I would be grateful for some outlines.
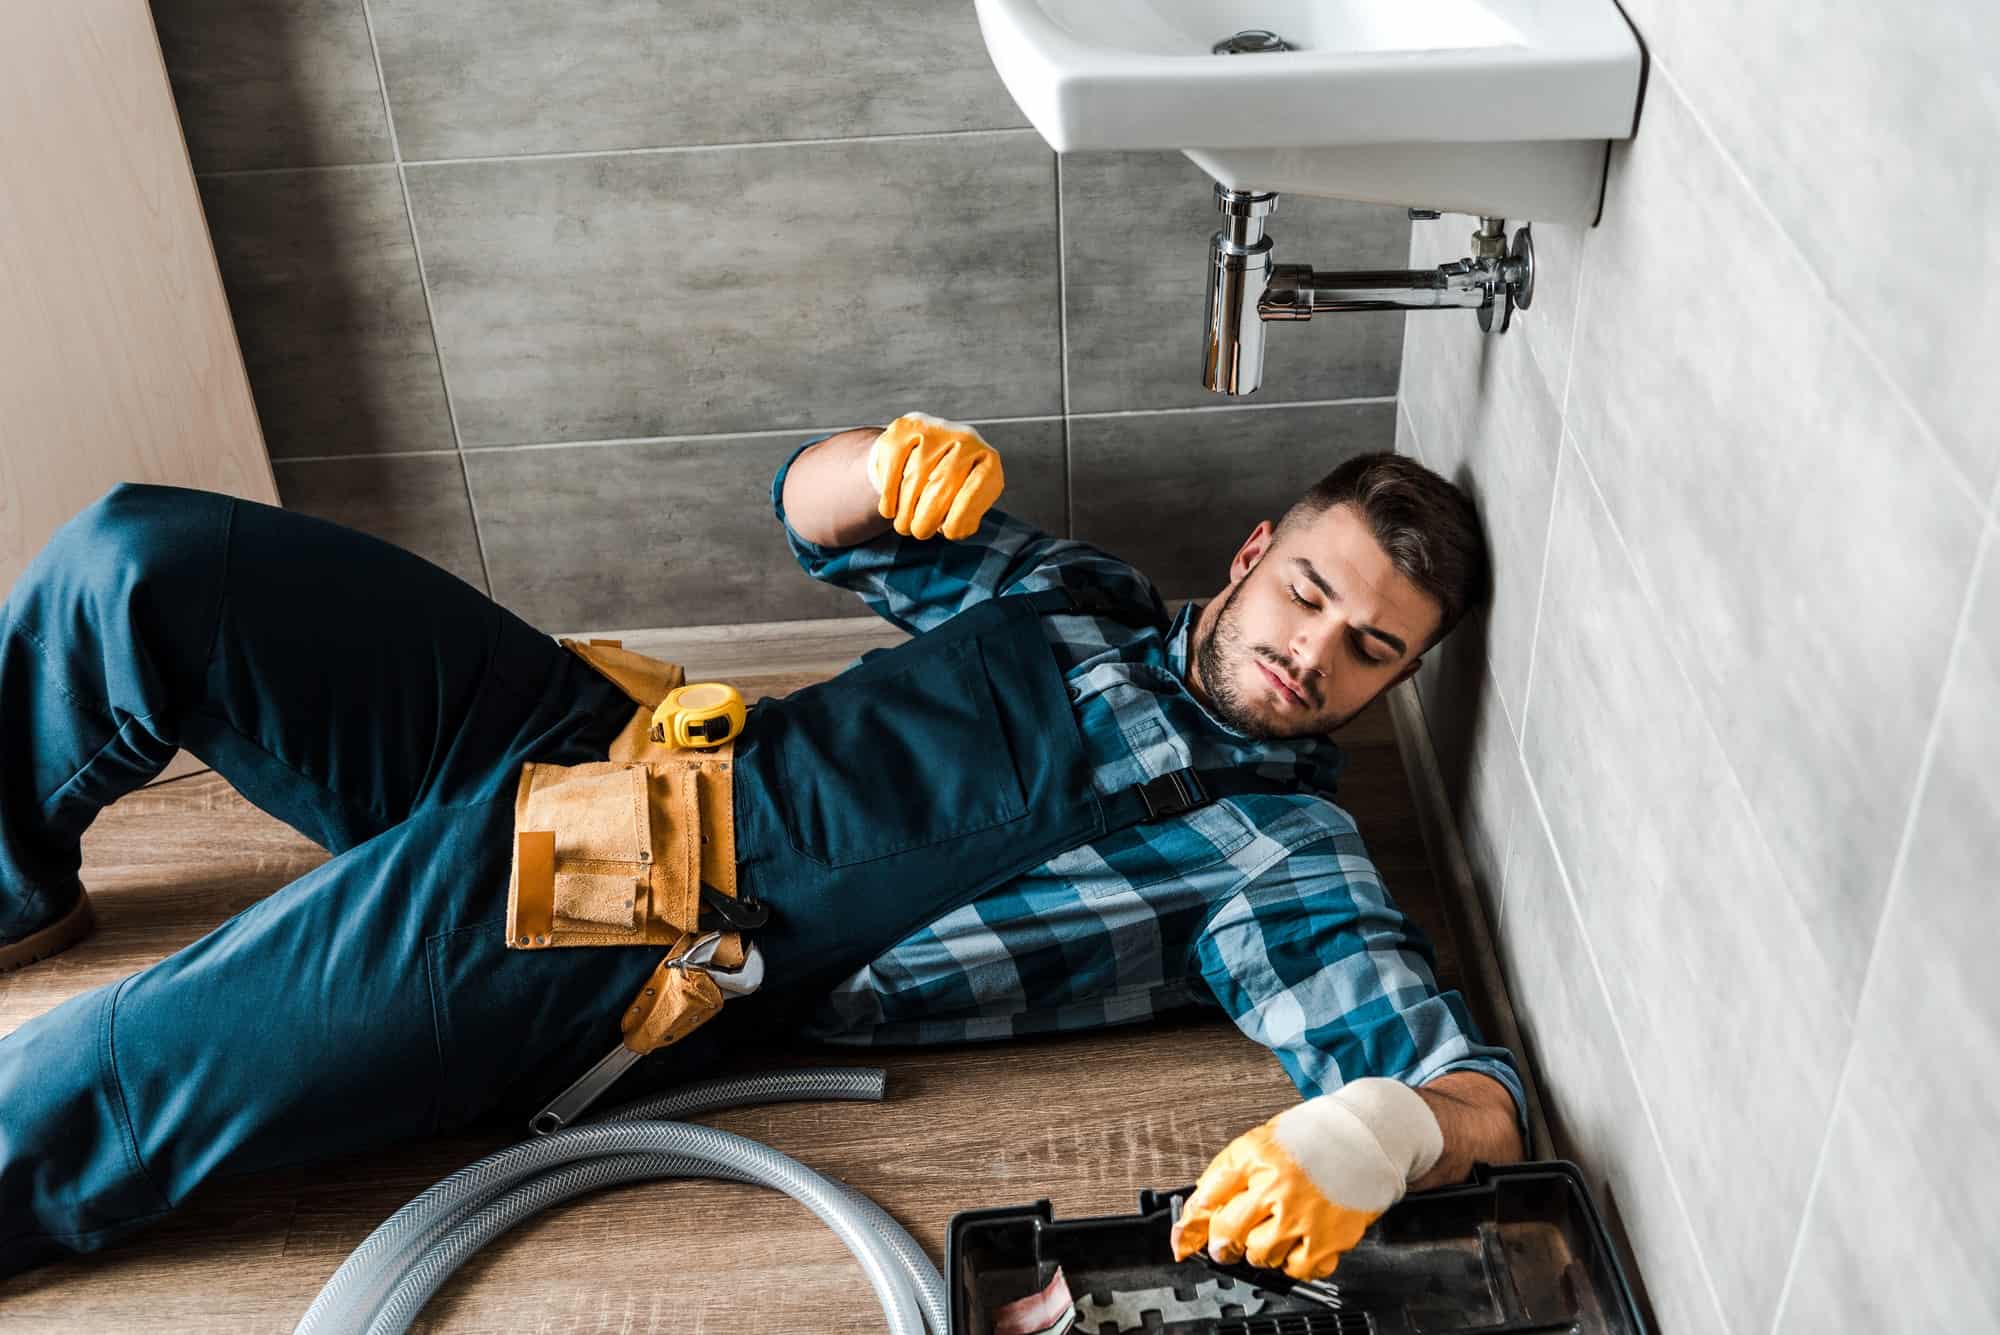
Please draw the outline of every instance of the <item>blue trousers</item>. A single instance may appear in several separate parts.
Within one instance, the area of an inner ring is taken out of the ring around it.
[[[383,1145],[499,1111],[530,1111],[611,1047],[618,1013],[662,954],[657,947],[506,952],[502,938],[516,782],[523,761],[599,761],[636,705],[574,655],[456,577],[393,545],[312,517],[188,488],[119,485],[53,535],[0,609],[0,939],[60,913],[79,891],[79,837],[102,807],[154,777],[181,746],[215,768],[247,799],[329,850],[331,859],[146,971],[72,999],[0,1039],[0,1276],[62,1254],[99,1249],[176,1206],[202,1181]]]

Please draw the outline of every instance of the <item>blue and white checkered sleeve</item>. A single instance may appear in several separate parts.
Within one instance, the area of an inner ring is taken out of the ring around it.
[[[1525,1094],[1508,1050],[1484,1043],[1459,994],[1436,986],[1431,949],[1421,933],[1391,902],[1357,832],[1348,827],[1308,841],[1269,862],[1215,912],[1195,941],[1199,973],[1242,1032],[1271,1049],[1303,1097],[1312,1097],[1364,1076],[1388,1077],[1418,1087],[1452,1070],[1473,1070],[1489,1076],[1510,1091],[1526,1144]]]
[[[1157,610],[1164,621],[1164,606],[1150,581],[1131,566],[1085,543],[1055,537],[995,507],[988,509],[976,531],[963,540],[909,538],[890,531],[870,541],[843,548],[825,547],[802,538],[790,525],[783,506],[783,482],[800,453],[826,436],[802,443],[780,468],[772,484],[772,503],[796,560],[811,578],[857,593],[871,610],[913,635],[925,631],[974,604],[999,595],[1056,586],[1105,589]]]

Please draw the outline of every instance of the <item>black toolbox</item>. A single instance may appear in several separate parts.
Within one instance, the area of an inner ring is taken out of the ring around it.
[[[1381,1217],[1323,1286],[1291,1286],[1280,1273],[1211,1265],[1203,1257],[1175,1263],[1167,1239],[1179,1202],[1192,1192],[1141,1191],[1137,1214],[1055,1221],[1047,1199],[1028,1206],[960,1212],[950,1222],[946,1253],[951,1335],[992,1335],[989,1314],[1003,1304],[1042,1290],[1060,1265],[1077,1304],[1111,1302],[1113,1293],[1170,1288],[1178,1299],[1210,1298],[1220,1314],[1191,1317],[1173,1301],[1123,1327],[1077,1320],[1071,1335],[1108,1335],[1115,1329],[1170,1335],[1472,1335],[1649,1335],[1619,1260],[1576,1166],[1562,1160],[1476,1167],[1469,1183],[1411,1194]]]

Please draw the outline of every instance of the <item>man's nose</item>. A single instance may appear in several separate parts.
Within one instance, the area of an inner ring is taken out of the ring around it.
[[[1295,635],[1290,652],[1291,663],[1295,676],[1304,679],[1316,676],[1325,676],[1344,629],[1337,616],[1316,617]]]

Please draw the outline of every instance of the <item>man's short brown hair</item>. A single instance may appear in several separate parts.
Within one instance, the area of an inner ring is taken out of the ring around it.
[[[1321,479],[1286,512],[1277,531],[1313,520],[1335,505],[1349,504],[1358,510],[1397,570],[1440,605],[1441,619],[1429,643],[1434,644],[1489,595],[1490,567],[1478,514],[1469,497],[1456,485],[1407,456],[1384,452],[1351,457]]]

